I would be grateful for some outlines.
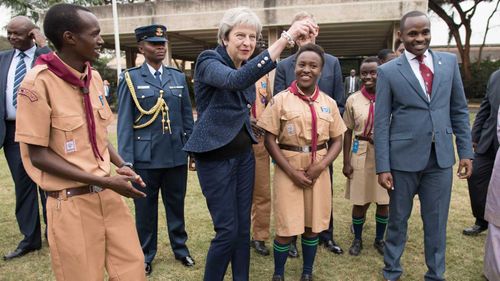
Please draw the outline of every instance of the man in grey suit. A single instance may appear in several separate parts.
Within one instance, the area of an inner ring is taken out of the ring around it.
[[[356,75],[356,71],[355,69],[351,69],[350,74],[350,76],[346,77],[344,82],[344,86],[345,98],[346,99],[353,93],[361,89],[361,82],[360,78]]]
[[[0,147],[3,147],[5,156],[15,185],[16,203],[16,217],[20,230],[24,237],[15,250],[5,255],[3,260],[8,260],[19,257],[27,253],[41,248],[41,234],[37,190],[37,186],[29,177],[24,169],[21,159],[19,144],[14,141],[16,121],[17,99],[17,90],[26,73],[32,66],[39,55],[51,51],[46,45],[46,38],[28,17],[19,16],[14,18],[7,24],[7,38],[13,49],[1,52],[0,53]],[[45,196],[40,192],[43,206],[45,202]]]
[[[342,75],[339,60],[335,57],[329,54],[324,54],[324,64],[318,84],[320,90],[335,100],[341,114],[343,114],[345,101],[343,92]],[[295,70],[296,55],[292,55],[279,63],[276,68],[274,84],[274,89],[273,96],[289,87],[292,82],[296,79]],[[328,229],[320,233],[319,237],[321,245],[331,252],[342,255],[343,251],[333,238],[333,217],[331,217]],[[316,35],[310,34],[310,37],[302,36],[296,40],[298,47],[311,43],[315,44]],[[292,23],[306,18],[314,21],[314,17],[310,13],[304,12],[300,12],[294,16]],[[298,257],[298,253],[296,249],[296,240],[295,238],[290,246],[289,257]],[[332,164],[329,168],[332,177],[333,175]]]
[[[473,172],[471,176],[468,180],[468,185],[472,211],[476,220],[473,226],[463,230],[463,235],[476,235],[484,231],[488,228],[488,223],[484,218],[486,199],[489,183],[491,177],[495,159],[496,152],[499,147],[499,143],[496,134],[497,114],[500,102],[500,70],[496,70],[490,77],[487,88],[486,94],[481,104],[473,125],[472,132],[472,140],[475,151],[473,166]]]
[[[471,175],[473,157],[468,110],[456,57],[451,54],[432,51],[428,49],[431,38],[430,22],[426,14],[413,10],[402,17],[398,34],[406,49],[403,55],[379,67],[376,93],[377,97],[375,112],[375,142],[376,168],[379,183],[390,192],[389,218],[384,257],[385,266],[383,270],[384,278],[388,280],[398,280],[402,273],[400,262],[407,238],[407,222],[411,214],[414,196],[418,194],[424,229],[425,258],[428,270],[424,277],[425,280],[444,280],[446,241],[446,229],[452,185],[452,167],[455,161],[453,142],[453,134],[455,134],[458,153],[460,160],[458,168],[458,178],[465,179]]]

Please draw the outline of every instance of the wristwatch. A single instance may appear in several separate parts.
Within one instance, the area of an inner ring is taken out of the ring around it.
[[[124,167],[128,167],[132,169],[133,169],[133,164],[129,162],[123,162],[120,167],[120,168]]]

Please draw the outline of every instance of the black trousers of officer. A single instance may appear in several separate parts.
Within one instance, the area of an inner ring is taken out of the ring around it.
[[[24,236],[23,240],[18,244],[17,248],[22,249],[39,249],[41,246],[41,231],[39,211],[38,192],[38,187],[27,174],[22,163],[19,144],[14,141],[15,137],[15,121],[6,121],[6,133],[3,146],[4,152],[15,187],[16,204],[15,213],[20,231]],[[45,206],[46,198],[44,192],[39,189],[43,210],[44,221],[46,222],[46,217]]]
[[[473,215],[476,219],[475,224],[485,227],[488,227],[488,222],[484,220],[485,206],[489,182],[491,177],[495,159],[496,152],[492,144],[488,150],[485,153],[481,154],[476,153],[474,157],[473,166],[473,171],[471,176],[468,180],[468,185],[469,193]]]
[[[158,196],[160,191],[165,210],[170,244],[176,258],[180,259],[190,254],[186,245],[188,237],[185,230],[184,207],[184,202],[186,193],[187,173],[187,165],[182,165],[173,168],[151,169],[136,169],[136,173],[140,175],[146,184],[146,188],[136,187],[137,189],[146,193],[147,197],[144,198],[134,199],[136,218],[136,226],[139,238],[145,257],[145,262],[151,263],[156,255],[157,249],[158,223]]]

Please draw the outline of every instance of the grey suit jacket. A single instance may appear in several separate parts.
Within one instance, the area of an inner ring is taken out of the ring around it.
[[[346,99],[349,93],[350,81],[350,77],[352,76],[346,76],[344,80],[344,92],[346,97]],[[355,76],[356,80],[355,85],[355,89],[353,90],[357,91],[360,90],[361,86],[361,79],[357,76]]]
[[[482,154],[487,152],[492,144],[495,152],[499,147],[499,143],[496,137],[497,114],[500,102],[500,70],[496,70],[489,78],[486,94],[481,104],[473,125],[472,132],[472,141],[477,143],[476,153]]]
[[[323,67],[322,72],[318,84],[321,91],[322,91],[335,100],[341,114],[343,113],[345,100],[343,88],[341,67],[338,59],[331,55],[325,53],[325,64]],[[281,61],[277,66],[275,75],[273,96],[289,87],[292,82],[296,79],[295,68],[296,55],[292,55]]]
[[[468,110],[459,69],[455,55],[447,53],[430,51],[434,64],[434,76],[430,102],[424,92],[404,55],[379,67],[377,80],[374,135],[375,141],[376,169],[377,173],[388,172],[395,170],[414,172],[423,170],[427,165],[431,151],[432,142],[434,142],[437,161],[440,168],[451,167],[455,162],[453,142],[453,134],[455,134],[458,153],[460,159],[473,159]]]
[[[15,49],[11,49],[4,51],[0,52],[0,149],[3,145],[5,136],[5,129],[6,131],[5,123],[5,119],[6,111],[5,107],[6,97],[6,90],[8,74],[9,68],[15,52]],[[33,63],[35,62],[39,55],[51,52],[50,48],[46,47],[41,48],[37,48],[35,52]]]

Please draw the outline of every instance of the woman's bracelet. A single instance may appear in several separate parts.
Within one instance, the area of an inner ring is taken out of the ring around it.
[[[281,33],[281,37],[285,38],[287,41],[287,48],[293,48],[295,46],[295,42],[291,35],[287,31],[284,31]]]

